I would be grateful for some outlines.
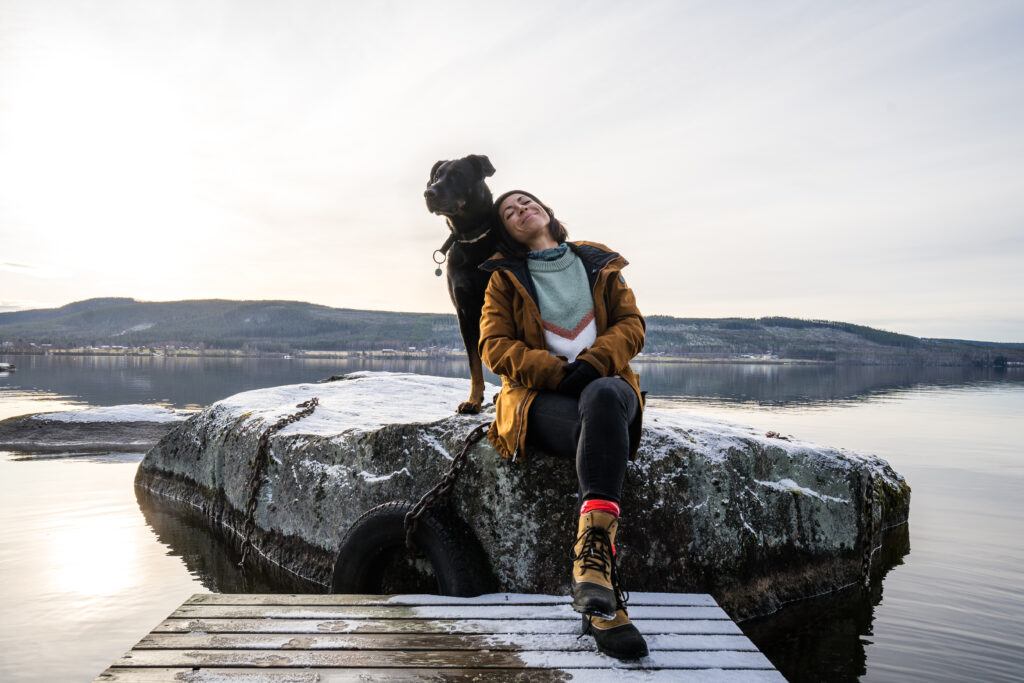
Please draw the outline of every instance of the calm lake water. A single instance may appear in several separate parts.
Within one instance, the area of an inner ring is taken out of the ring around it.
[[[909,527],[891,535],[872,585],[791,604],[776,614],[741,626],[791,681],[1024,681],[1024,419],[1024,371],[753,365],[638,364],[650,406],[713,416],[826,444],[880,455],[907,479],[913,490]],[[235,550],[192,520],[161,508],[139,505],[132,483],[141,454],[74,457],[21,458],[0,453],[0,681],[90,681],[195,591],[266,592],[298,589],[283,576],[237,571]],[[132,403],[198,408],[242,390],[314,380],[354,370],[395,370],[468,378],[464,362],[184,359],[0,356],[19,370],[0,379],[0,419],[30,412]]]

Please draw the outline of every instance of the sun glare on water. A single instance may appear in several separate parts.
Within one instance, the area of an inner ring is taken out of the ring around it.
[[[116,595],[140,582],[144,575],[139,548],[146,542],[145,529],[134,523],[123,508],[109,506],[104,509],[64,518],[49,532],[49,560],[42,570],[46,575],[49,590],[56,594],[88,600],[100,599]]]

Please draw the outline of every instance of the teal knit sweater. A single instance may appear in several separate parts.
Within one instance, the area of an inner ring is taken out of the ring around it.
[[[572,362],[580,352],[590,346],[596,338],[593,299],[584,265],[566,243],[554,248],[528,253],[527,265],[536,290],[548,350],[554,355],[565,357]]]

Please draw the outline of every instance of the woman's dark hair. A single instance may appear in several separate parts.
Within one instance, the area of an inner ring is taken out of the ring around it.
[[[525,258],[529,250],[526,246],[518,242],[509,235],[506,229],[500,211],[500,207],[503,201],[513,194],[521,194],[529,197],[546,211],[550,219],[548,229],[551,236],[558,245],[568,240],[568,232],[561,222],[556,219],[553,210],[531,193],[520,190],[511,190],[500,195],[495,201],[493,211],[493,218],[498,238],[498,247],[503,255],[518,258]]]

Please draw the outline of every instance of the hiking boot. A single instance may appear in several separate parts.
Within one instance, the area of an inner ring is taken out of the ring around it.
[[[599,651],[609,656],[622,660],[630,660],[642,658],[649,654],[647,645],[643,637],[629,619],[626,609],[623,605],[616,612],[614,619],[609,620],[586,616],[582,617],[583,634],[593,635]]]
[[[619,520],[612,514],[597,509],[579,516],[578,537],[573,549],[572,593],[574,611],[608,620],[616,619],[616,594],[613,586],[615,575],[614,542]]]

